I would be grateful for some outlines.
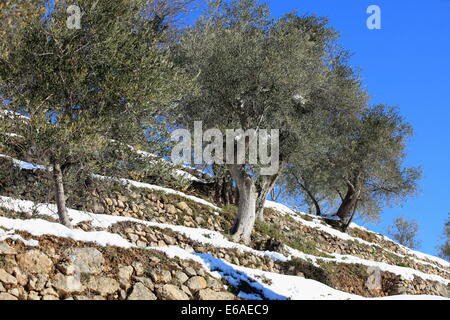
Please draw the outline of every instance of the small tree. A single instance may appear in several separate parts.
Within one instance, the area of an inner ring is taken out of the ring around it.
[[[420,247],[420,242],[417,238],[419,229],[418,223],[414,220],[409,221],[402,217],[400,217],[395,219],[392,225],[388,227],[388,234],[401,244],[412,249],[416,249]]]
[[[6,132],[14,132],[22,137],[19,142],[13,141],[3,134],[0,138],[7,144],[13,144],[15,149],[23,159],[44,165],[50,168],[56,202],[61,223],[70,227],[70,222],[67,216],[64,171],[74,166],[84,170],[95,170],[93,157],[102,152],[110,142],[110,138],[128,143],[145,140],[145,129],[149,127],[161,108],[180,98],[179,93],[187,82],[181,74],[170,62],[162,45],[164,38],[164,20],[144,13],[149,1],[139,0],[116,0],[111,2],[80,0],[76,2],[81,11],[81,30],[68,28],[67,4],[57,0],[55,7],[46,19],[41,15],[20,16],[20,23],[12,23],[15,33],[0,33],[0,92],[13,103],[1,107],[13,112],[3,125]],[[42,7],[42,1],[30,0],[34,7]],[[17,0],[8,2],[21,6],[23,1]]]
[[[444,229],[444,231],[445,241],[443,245],[439,247],[440,257],[447,260],[448,261],[450,261],[450,217],[445,224]]]

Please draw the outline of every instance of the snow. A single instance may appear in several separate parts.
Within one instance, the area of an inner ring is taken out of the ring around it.
[[[0,241],[3,241],[9,239],[15,241],[20,241],[26,245],[26,246],[35,247],[39,245],[39,242],[35,240],[27,240],[22,237],[19,235],[14,234],[14,231],[8,230],[10,231],[4,231],[4,230],[0,228]]]
[[[74,225],[83,222],[90,222],[93,227],[106,229],[115,224],[122,222],[132,222],[163,229],[168,229],[181,234],[196,242],[213,246],[217,248],[234,249],[253,254],[262,257],[267,257],[275,261],[288,261],[293,258],[297,258],[308,261],[318,266],[317,260],[341,263],[354,264],[361,264],[370,267],[377,267],[384,271],[388,271],[401,276],[406,279],[412,280],[416,276],[421,278],[448,284],[450,280],[441,277],[437,275],[424,273],[414,269],[395,266],[384,263],[367,260],[352,256],[340,255],[334,254],[334,258],[325,258],[309,255],[288,247],[287,246],[290,256],[288,257],[276,252],[262,251],[255,250],[244,245],[232,242],[227,239],[220,233],[205,229],[188,227],[150,222],[132,218],[96,214],[70,209],[69,208],[68,213]],[[32,213],[34,212],[42,215],[46,215],[57,219],[56,206],[49,204],[36,204],[30,201],[14,199],[0,196],[0,207],[15,211]]]
[[[101,180],[118,182],[119,183],[126,186],[132,186],[137,188],[146,189],[163,192],[169,194],[176,195],[209,207],[217,211],[221,211],[221,209],[210,202],[200,198],[194,196],[188,195],[182,192],[172,189],[135,181],[127,179],[123,179],[103,176],[94,174],[93,177]],[[52,169],[41,165],[37,165],[27,162],[16,159],[6,155],[0,154],[0,158],[8,159],[12,161],[14,165],[22,169],[31,171],[36,170],[50,170]]]
[[[182,197],[198,203],[212,208],[217,211],[221,211],[221,209],[210,202],[200,198],[194,196],[188,195],[182,192],[171,189],[158,186],[126,179],[115,178],[111,177],[107,177],[99,175],[94,175],[94,178],[110,181],[118,182],[123,185],[127,186],[131,186],[142,189],[146,189],[163,192],[167,194],[170,194]]]
[[[24,170],[28,170],[32,171],[37,170],[45,170],[46,168],[45,166],[37,165],[31,163],[18,160],[6,155],[0,154],[0,158],[2,158],[10,160],[13,162],[14,166],[18,167]]]
[[[49,235],[57,237],[71,239],[77,241],[88,242],[92,242],[102,246],[115,246],[123,248],[130,248],[134,246],[131,243],[124,239],[119,235],[101,231],[102,232],[87,232],[79,230],[70,229],[60,224],[38,219],[23,220],[0,217],[0,226],[9,230],[26,232],[34,236],[38,236]]]
[[[320,229],[320,230],[345,241],[355,241],[365,245],[379,247],[388,252],[396,255],[402,258],[408,256],[418,263],[426,265],[431,265],[445,272],[449,272],[448,270],[441,268],[426,261],[420,260],[418,259],[427,259],[436,263],[437,263],[445,268],[450,268],[450,263],[440,258],[412,250],[397,243],[385,236],[379,235],[353,223],[351,227],[360,229],[372,233],[386,241],[394,243],[406,254],[404,255],[388,250],[378,244],[366,241],[357,237],[353,237],[346,233],[344,233],[329,226],[321,224],[321,220],[314,216],[312,216],[314,221],[308,221],[301,218],[298,214],[288,207],[282,204],[271,201],[266,201],[265,208],[269,208],[275,210],[284,215],[288,215],[294,219],[295,221],[312,228]],[[301,214],[308,215],[303,213]]]
[[[161,251],[171,257],[177,257],[181,259],[195,261],[206,267],[215,278],[222,277],[232,285],[238,287],[241,281],[245,281],[255,289],[256,293],[250,294],[242,292],[238,295],[244,299],[302,300],[330,299],[335,300],[362,299],[361,297],[336,290],[321,283],[313,280],[256,270],[234,265],[216,258],[208,254],[201,254],[190,252],[178,247],[168,247],[166,248],[146,248]],[[105,232],[90,232],[69,229],[59,224],[39,219],[22,220],[0,217],[0,226],[10,230],[7,234],[0,234],[4,238],[12,238],[12,231],[23,231],[35,236],[49,235],[86,242],[92,242],[102,246],[115,246],[123,248],[132,248],[136,246],[116,234]],[[143,221],[131,218],[92,214],[75,210],[69,210],[69,215],[74,223],[89,221],[96,227],[101,227],[105,228],[122,221],[129,221],[162,228],[168,228],[186,235],[194,240],[224,248],[233,248],[285,261],[289,259],[277,253],[257,251],[242,245],[233,243],[224,238],[221,234],[203,229],[196,229],[179,226],[167,225]],[[19,200],[4,197],[0,197],[0,206],[13,210],[43,214],[55,217],[55,206],[46,204],[35,204],[31,201]],[[304,259],[319,259],[352,263],[366,263],[367,261],[350,256],[339,256],[335,259],[320,258],[303,254]],[[394,272],[398,272],[406,277],[416,271],[398,267],[386,265],[385,267]],[[402,296],[394,299],[408,299],[417,297]],[[420,299],[436,299],[436,297],[421,296]],[[433,280],[440,280],[432,275],[424,275]],[[368,262],[379,267],[380,263]]]

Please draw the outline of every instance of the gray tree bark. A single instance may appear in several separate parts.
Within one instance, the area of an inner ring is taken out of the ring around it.
[[[243,242],[248,245],[251,241],[251,234],[253,230],[256,219],[256,212],[257,190],[255,183],[252,177],[247,174],[240,165],[230,165],[230,171],[237,184],[239,195],[239,204],[237,217],[232,232],[232,240],[238,242]]]
[[[53,173],[52,173],[55,191],[55,195],[57,208],[59,219],[61,224],[69,228],[71,228],[70,220],[68,216],[68,211],[66,207],[65,191],[64,190],[63,176],[60,164],[56,162],[53,162]]]
[[[256,204],[256,211],[257,219],[261,221],[264,221],[264,206],[268,196],[275,186],[278,176],[279,175],[273,175],[275,176],[270,176],[262,177],[263,181],[260,187]]]

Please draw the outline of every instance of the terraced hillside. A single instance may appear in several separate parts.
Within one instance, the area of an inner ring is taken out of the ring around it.
[[[69,214],[74,228],[70,229],[58,224],[56,209],[43,182],[46,168],[2,155],[0,159],[1,166],[15,167],[17,171],[13,185],[4,178],[0,185],[0,299],[76,299],[150,299],[348,299],[379,298],[425,298],[450,297],[450,264],[444,260],[405,248],[387,238],[353,224],[347,234],[334,229],[331,221],[294,211],[281,204],[267,201],[265,211],[266,221],[258,222],[250,247],[230,241],[229,233],[236,211],[234,206],[221,207],[192,185],[180,191],[175,183],[169,187],[150,184],[135,177],[112,177],[97,175],[92,177],[97,183],[68,196]],[[177,171],[188,183],[194,179],[199,183],[208,178],[193,170],[186,169]]]

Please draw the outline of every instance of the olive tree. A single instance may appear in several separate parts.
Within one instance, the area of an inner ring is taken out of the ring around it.
[[[326,90],[330,74],[330,61],[337,53],[337,33],[327,26],[327,19],[311,16],[301,16],[291,13],[277,19],[271,18],[268,7],[253,0],[211,2],[208,9],[192,27],[186,29],[182,35],[175,53],[176,61],[186,69],[189,74],[196,77],[198,91],[186,94],[178,106],[181,125],[187,128],[192,127],[194,121],[203,121],[204,128],[231,129],[254,130],[259,133],[263,129],[279,129],[279,169],[268,175],[261,174],[261,166],[252,164],[247,158],[243,164],[225,162],[239,191],[239,207],[236,221],[232,231],[234,240],[249,242],[256,218],[261,217],[265,201],[283,170],[296,157],[306,157],[298,152],[299,146],[307,145],[309,136],[306,130],[321,109],[315,106],[327,107],[321,104],[307,103],[315,98],[316,91]]]
[[[47,167],[54,186],[54,192],[61,224],[71,226],[67,214],[64,184],[64,171],[74,165],[81,169],[92,168],[93,162],[92,157],[106,148],[111,138],[128,143],[145,139],[146,128],[150,127],[159,111],[179,99],[187,81],[180,71],[170,62],[164,45],[164,21],[144,13],[150,2],[142,0],[91,1],[79,0],[77,4],[81,15],[80,29],[68,27],[67,3],[58,0],[51,13],[46,16],[31,14],[24,17],[20,15],[20,23],[10,22],[14,27],[14,32],[1,33],[0,72],[0,93],[12,103],[1,107],[11,115],[3,125],[3,130],[22,136],[18,142],[2,141],[8,144],[15,144],[15,149],[21,158]],[[27,2],[37,8],[42,7],[42,1],[32,0]],[[8,1],[20,7],[23,1]],[[9,139],[9,135],[2,135],[0,139]]]

